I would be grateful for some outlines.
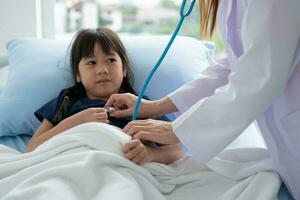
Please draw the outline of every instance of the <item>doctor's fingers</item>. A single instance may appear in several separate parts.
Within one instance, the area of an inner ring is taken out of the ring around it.
[[[130,93],[125,93],[121,94],[115,94],[111,95],[105,106],[108,106],[113,107],[115,105],[131,107],[135,104],[137,97],[134,95]]]
[[[116,103],[120,101],[120,98],[122,100],[121,96],[123,95],[121,94],[112,94],[108,100],[107,101],[105,107],[108,107],[106,106],[112,107],[114,103]]]
[[[160,133],[155,132],[151,131],[152,132],[148,131],[139,131],[135,133],[132,137],[135,139],[143,140],[147,141],[156,142],[154,143],[164,144],[164,141],[162,140],[161,139]]]
[[[156,142],[160,143],[159,134],[155,133],[161,131],[154,125],[156,124],[151,123],[150,124],[148,120],[137,120],[129,123],[124,127],[123,131],[134,138],[135,139],[148,140],[146,141]]]
[[[142,132],[148,133],[153,132],[155,131],[153,127],[151,126],[144,125],[138,126],[140,125],[133,125],[135,126],[131,126],[131,128],[124,133],[126,133],[134,138],[139,139],[144,139],[142,138],[138,138],[134,135],[141,133]]]
[[[153,127],[154,123],[151,122],[153,121],[151,121],[147,119],[148,120],[135,120],[128,123],[123,129],[123,131],[129,134],[131,132],[137,131],[140,130],[145,130]]]
[[[125,110],[119,109],[121,110],[116,110],[109,115],[115,117],[119,118],[126,117],[130,116],[133,110],[132,108],[127,108],[129,109],[123,109]]]
[[[129,134],[131,134],[134,139],[137,139],[150,141],[162,144],[175,144],[179,142],[179,140],[173,131],[171,122],[157,121],[156,123],[152,123],[151,122],[149,126],[146,126],[139,130],[139,127],[135,128],[137,129],[132,128],[128,130]]]

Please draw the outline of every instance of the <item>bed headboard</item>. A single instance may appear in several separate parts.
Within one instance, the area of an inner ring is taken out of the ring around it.
[[[8,65],[8,60],[6,56],[0,56],[0,70],[3,66],[4,67]]]

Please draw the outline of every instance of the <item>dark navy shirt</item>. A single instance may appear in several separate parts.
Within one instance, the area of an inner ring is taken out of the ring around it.
[[[50,101],[44,105],[34,113],[38,120],[42,122],[44,118],[45,119],[46,119],[53,124],[55,124],[53,119],[60,106],[62,103],[64,96],[64,90],[62,90],[59,95],[59,96]],[[70,108],[67,114],[67,117],[71,116],[75,114],[88,108],[95,107],[104,107],[106,103],[106,101],[102,100],[91,100],[86,96],[81,98],[80,98],[75,101]],[[109,116],[108,119],[110,122],[109,124],[116,126],[122,129],[127,123],[131,121],[131,117],[123,118],[117,118]],[[156,119],[167,121],[171,121],[165,116],[161,117]]]

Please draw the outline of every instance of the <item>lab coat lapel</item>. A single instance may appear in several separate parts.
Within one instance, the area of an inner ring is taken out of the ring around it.
[[[242,16],[238,16],[242,14],[243,13],[238,13],[237,8],[239,6],[237,0],[232,0],[231,3],[231,7],[230,12],[227,18],[227,40],[235,57],[236,58],[240,57],[243,53],[242,42],[241,44],[240,33],[240,28],[239,21]]]
[[[235,32],[235,28],[236,22],[235,24],[236,18],[235,12],[236,8],[236,0],[221,0],[219,6],[223,8],[224,9],[219,9],[218,14],[218,27],[221,34],[223,38],[223,40],[225,44],[226,51],[231,70],[233,70],[234,72],[235,67],[235,63],[236,57],[235,53],[233,50],[236,45],[236,41],[235,41],[233,36],[237,34],[233,33]]]

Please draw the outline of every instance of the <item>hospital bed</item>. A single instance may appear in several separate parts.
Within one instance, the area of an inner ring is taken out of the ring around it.
[[[199,65],[205,67],[209,65],[212,61],[211,57],[213,53],[213,45],[210,43],[194,45],[194,40],[183,38],[180,44],[179,42],[177,48],[181,47],[183,52],[185,52],[188,59],[192,66],[195,65],[195,68],[191,68],[188,72],[180,67],[183,62],[185,67],[185,61],[181,61],[175,58],[178,52],[171,50],[169,61],[162,66],[162,71],[158,71],[158,77],[153,79],[154,83],[146,95],[154,99],[159,98],[183,84],[191,80],[195,79],[202,69],[199,69]],[[6,84],[6,81],[15,80],[14,78],[22,78],[26,79],[31,77],[24,73],[22,67],[14,70],[21,70],[18,72],[10,69],[7,56],[5,56],[0,58],[0,104],[3,103],[9,105],[7,101],[11,100],[9,96],[4,95],[10,91],[4,91],[10,88],[19,88],[10,85],[10,83]],[[28,58],[25,57],[25,63],[21,60],[14,62],[12,59],[19,56],[15,49],[20,45],[29,45],[32,49],[30,50],[34,51],[40,48],[35,45],[47,45],[47,43],[52,44],[48,46],[51,51],[43,53],[48,54],[53,51],[57,51],[59,46],[61,45],[65,47],[66,43],[56,43],[53,41],[46,41],[24,38],[26,39],[17,39],[10,42],[11,51],[10,60],[16,69],[18,63],[26,66],[26,62],[29,62],[27,67],[32,63],[27,60],[34,59],[34,55]],[[34,121],[29,121],[30,132],[19,132],[19,134],[0,134],[0,144],[3,144],[22,152],[30,138],[33,130],[36,128],[38,122]],[[142,66],[142,70],[139,68],[132,69],[137,73],[136,80],[137,84],[135,89],[140,90],[139,86],[142,85],[143,79],[147,74],[155,58],[163,47],[164,46],[158,46],[158,47],[150,50],[158,53],[148,52],[144,54],[149,56],[149,60],[135,61],[134,66]],[[47,67],[54,64],[48,57],[47,63],[43,62],[38,64],[46,64],[45,68],[48,74],[56,75],[61,72],[62,73],[61,78],[65,78],[65,76],[71,72],[61,66],[66,65],[67,61],[59,58],[65,57],[64,47],[55,59],[59,59],[60,63],[55,66],[57,71],[47,71]],[[45,94],[46,98],[54,97],[57,91],[62,85],[66,86],[72,84],[72,80],[67,80],[57,83],[59,86],[53,90],[46,90],[50,93],[49,95]],[[285,187],[281,187],[278,196],[279,200],[287,200],[291,199]],[[129,51],[141,51],[135,46],[140,42],[136,42],[134,46],[130,43],[130,39],[122,37],[124,42]],[[236,148],[240,147],[242,142],[249,141],[249,132],[248,135],[243,138],[242,137],[231,145],[231,148]],[[167,41],[168,37],[158,37],[148,41],[149,45],[158,40],[162,43]],[[170,79],[173,82],[162,89],[159,83]],[[193,59],[188,56],[195,55],[196,51],[201,58]],[[2,109],[5,108],[0,106],[0,117],[5,116]],[[172,69],[177,81],[167,74],[172,73]],[[182,73],[182,77],[178,77],[178,72],[173,69],[177,69]],[[144,38],[137,38],[135,40],[145,41]],[[247,130],[249,131],[253,131],[254,127],[252,126]],[[256,144],[262,145],[261,141],[257,140]],[[2,123],[0,131],[3,131],[4,127]],[[17,127],[9,127],[10,131]],[[184,46],[189,46],[189,49],[184,49]],[[17,73],[12,75],[8,76],[9,73]],[[45,79],[50,80],[48,76],[45,76]],[[29,84],[27,90],[33,85]],[[17,100],[13,99],[17,103],[21,103]],[[21,131],[18,127],[15,131]],[[18,73],[23,76],[24,77],[19,76]],[[41,74],[37,73],[37,77]],[[160,88],[159,92],[156,88]],[[193,51],[190,50],[192,46]],[[16,112],[16,118],[18,118],[17,114]],[[23,117],[27,115],[20,115]],[[136,59],[131,57],[132,60]],[[19,60],[22,56],[18,58]],[[29,72],[25,70],[24,72]]]

